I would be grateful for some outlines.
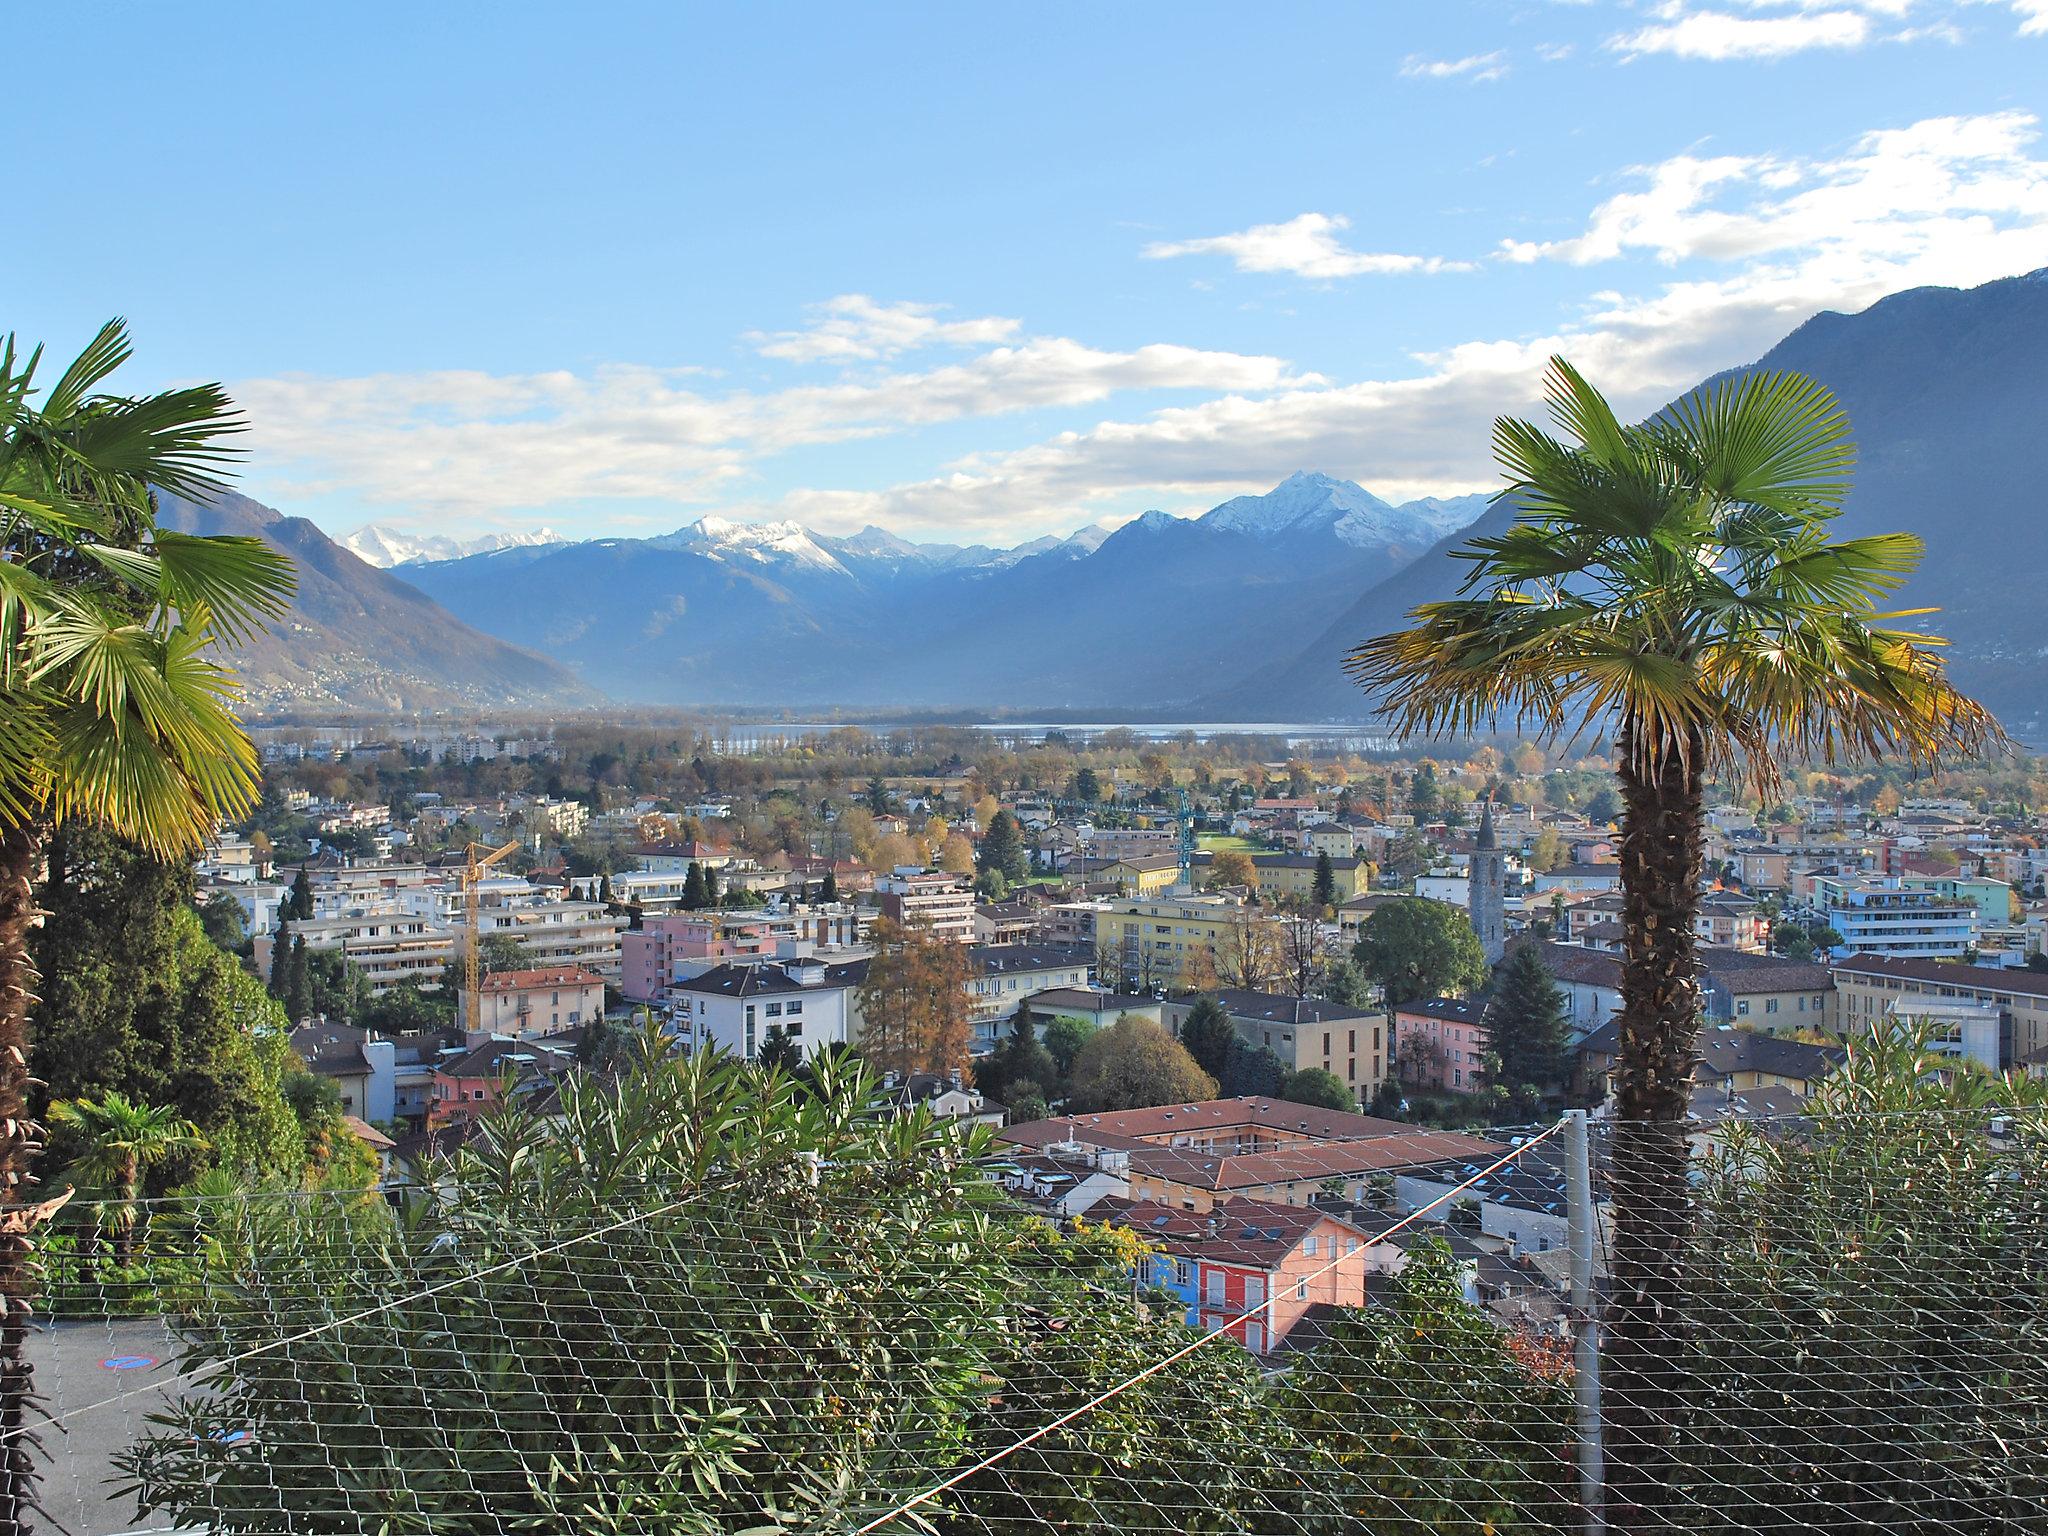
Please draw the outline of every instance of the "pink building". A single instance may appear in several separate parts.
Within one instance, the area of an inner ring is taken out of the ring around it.
[[[1483,1000],[1440,998],[1414,1001],[1400,1006],[1395,1013],[1394,1051],[1398,1080],[1416,1087],[1463,1092],[1473,1091],[1484,1084],[1483,1059],[1490,1045],[1490,1030],[1483,1022]]]
[[[1200,1215],[1160,1203],[1102,1200],[1089,1210],[1090,1219],[1110,1220],[1127,1227],[1156,1247],[1148,1279],[1180,1297],[1188,1305],[1187,1322],[1206,1331],[1226,1331],[1250,1352],[1263,1355],[1280,1346],[1315,1307],[1364,1306],[1372,1253],[1371,1234],[1322,1210],[1241,1198],[1229,1200]]]
[[[621,934],[622,962],[621,991],[628,1002],[657,1003],[666,1001],[669,989],[679,978],[675,967],[682,961],[708,961],[765,954],[771,946],[770,923],[766,918],[741,917],[715,912],[685,912],[645,918],[642,928]]]

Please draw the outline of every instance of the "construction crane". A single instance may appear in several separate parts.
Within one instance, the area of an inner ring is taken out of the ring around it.
[[[474,842],[467,844],[467,860],[462,872],[465,947],[463,977],[464,1027],[471,1037],[481,1033],[481,982],[479,886],[483,872],[524,846],[516,840],[480,854],[485,845]]]

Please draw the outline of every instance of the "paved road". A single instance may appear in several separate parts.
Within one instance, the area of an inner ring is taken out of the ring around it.
[[[123,1484],[112,1458],[147,1428],[146,1417],[163,1405],[164,1395],[148,1388],[174,1373],[175,1346],[162,1320],[152,1319],[54,1323],[34,1331],[29,1344],[38,1384],[52,1414],[64,1420],[62,1428],[45,1427],[42,1437],[50,1459],[44,1474],[45,1502],[54,1521],[74,1536],[101,1536],[167,1527],[163,1518],[139,1519],[133,1498],[116,1498],[113,1491]],[[141,1395],[116,1403],[108,1400],[141,1390]]]

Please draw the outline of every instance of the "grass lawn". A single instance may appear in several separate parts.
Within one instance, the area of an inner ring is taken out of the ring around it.
[[[1198,847],[1207,852],[1237,851],[1255,853],[1266,851],[1263,845],[1251,839],[1235,835],[1198,833]]]

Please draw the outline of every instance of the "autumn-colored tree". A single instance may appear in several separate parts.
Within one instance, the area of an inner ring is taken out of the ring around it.
[[[1235,849],[1225,849],[1214,854],[1210,861],[1208,883],[1212,887],[1239,886],[1256,889],[1258,882],[1257,869],[1248,853]]]
[[[945,838],[939,850],[937,862],[940,869],[953,874],[972,876],[976,870],[975,847],[964,834],[954,833]]]
[[[967,1013],[968,960],[965,947],[939,939],[925,924],[878,920],[873,935],[877,948],[855,998],[862,1021],[860,1050],[878,1069],[900,1073],[964,1071],[968,1063],[970,1035]]]
[[[1087,1110],[1119,1110],[1206,1100],[1217,1096],[1216,1080],[1201,1070],[1187,1051],[1158,1024],[1126,1014],[1089,1038],[1075,1058],[1072,1072],[1073,1106]]]

